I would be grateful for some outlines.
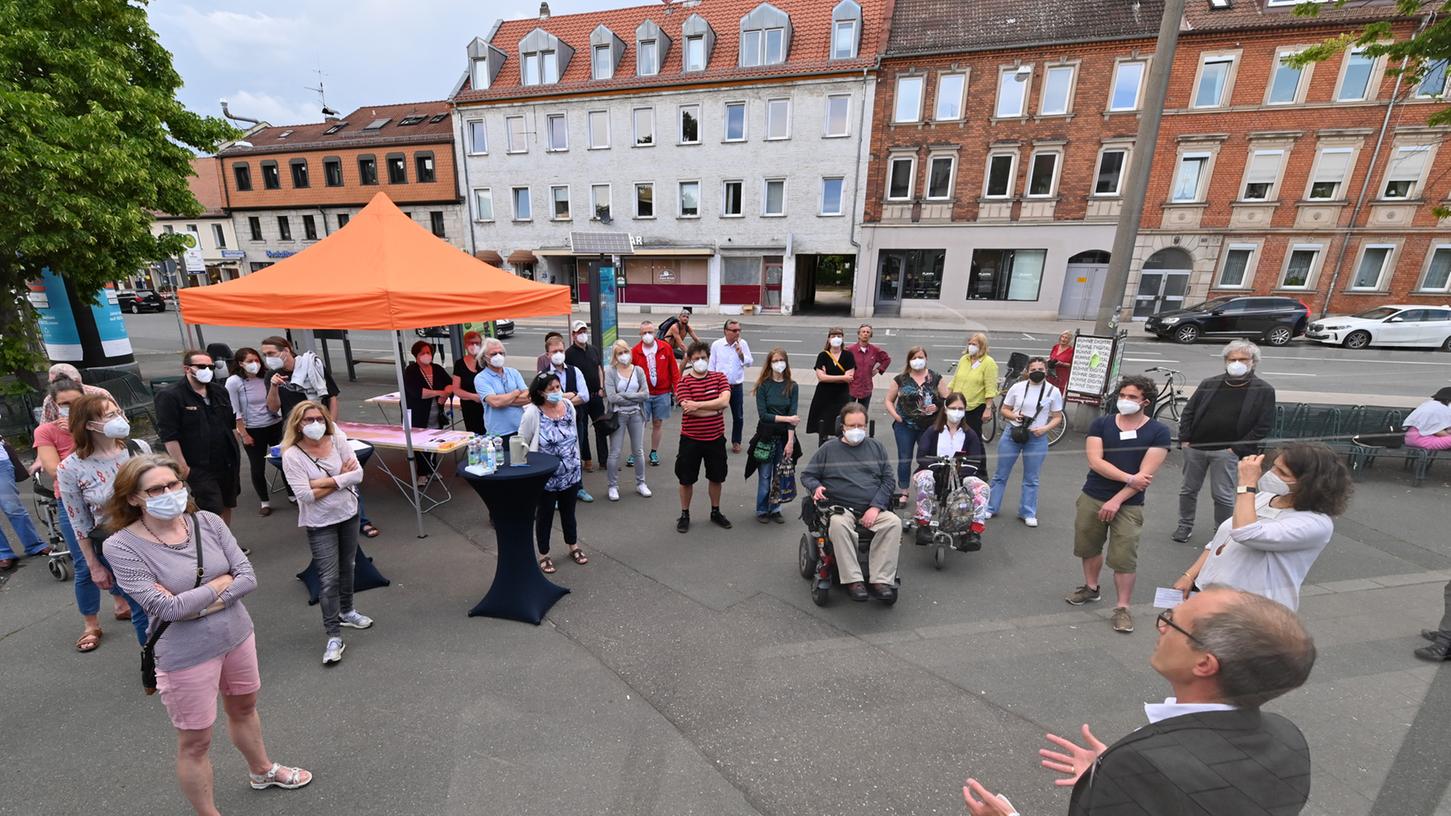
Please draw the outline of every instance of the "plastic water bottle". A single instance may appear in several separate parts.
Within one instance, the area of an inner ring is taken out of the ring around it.
[[[467,447],[467,467],[472,468],[480,466],[480,441],[476,436],[469,440]]]
[[[479,440],[479,448],[481,464],[484,471],[485,475],[490,475],[496,472],[497,466],[494,456],[492,441],[490,437],[484,437]]]
[[[502,453],[497,436],[491,435],[485,439],[485,449],[487,458],[490,464],[489,466],[491,471],[496,470],[503,465],[502,458]]]

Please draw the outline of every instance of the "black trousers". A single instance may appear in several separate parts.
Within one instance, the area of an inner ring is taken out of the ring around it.
[[[269,490],[267,482],[266,459],[271,447],[281,443],[284,423],[280,421],[272,425],[256,428],[246,428],[253,440],[253,444],[243,446],[248,460],[251,474],[251,482],[260,500],[266,503],[269,499]]]
[[[480,435],[485,433],[484,413],[482,403],[464,400],[460,400],[460,408],[465,428],[469,432]]]
[[[732,421],[731,444],[736,445],[741,445],[744,420],[744,383],[730,384],[730,399],[729,403]]]
[[[592,411],[582,411],[576,410],[578,445],[582,462],[593,462],[589,440],[594,418],[597,418]],[[604,463],[608,461],[609,447],[609,437],[600,433],[596,430],[594,434],[598,461]]]
[[[537,547],[541,556],[549,554],[553,520],[557,504],[565,543],[571,547],[577,543],[576,507],[579,485],[575,484],[562,491],[543,491],[537,508],[535,530]]]

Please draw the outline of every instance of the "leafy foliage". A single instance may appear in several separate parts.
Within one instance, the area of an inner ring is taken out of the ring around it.
[[[0,0],[0,209],[0,304],[20,299],[27,283],[46,266],[58,271],[82,292],[100,288],[105,282],[128,276],[148,263],[182,252],[182,235],[151,236],[153,212],[193,215],[202,211],[187,185],[194,151],[208,152],[238,133],[222,120],[188,112],[174,96],[182,81],[148,23],[143,0]],[[0,307],[0,333],[30,326],[29,315],[17,316]],[[0,367],[12,372],[25,363],[18,347],[7,346]]]

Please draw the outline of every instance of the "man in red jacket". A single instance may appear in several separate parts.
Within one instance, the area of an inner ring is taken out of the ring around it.
[[[659,466],[658,447],[663,434],[663,423],[672,413],[672,393],[680,378],[680,371],[673,353],[669,346],[658,341],[653,323],[647,320],[640,324],[640,342],[632,348],[633,363],[644,370],[650,395],[644,405],[645,417],[651,421],[651,449],[649,455],[649,465]],[[633,454],[626,461],[626,467],[634,466]]]

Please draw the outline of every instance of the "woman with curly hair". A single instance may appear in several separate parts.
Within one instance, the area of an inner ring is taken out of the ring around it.
[[[1187,596],[1195,588],[1217,583],[1256,593],[1296,610],[1304,577],[1333,535],[1333,519],[1345,512],[1353,490],[1350,473],[1335,452],[1322,442],[1293,443],[1279,450],[1271,469],[1264,471],[1265,456],[1247,456],[1238,464],[1238,485],[1233,516],[1223,523],[1196,562],[1173,585]]]

